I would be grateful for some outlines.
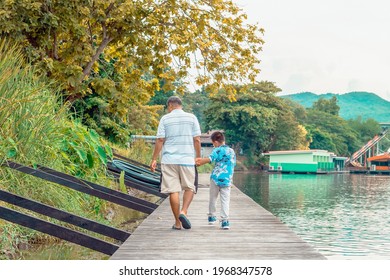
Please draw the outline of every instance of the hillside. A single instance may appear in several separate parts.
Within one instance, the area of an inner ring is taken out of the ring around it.
[[[300,104],[306,108],[311,107],[313,103],[322,97],[329,100],[334,95],[337,97],[340,108],[340,116],[345,119],[354,119],[360,115],[363,119],[372,118],[380,122],[390,122],[390,102],[387,101],[378,96],[373,93],[365,92],[352,92],[340,95],[330,93],[319,95],[309,92],[304,92],[295,94],[279,96],[283,98],[288,98]]]

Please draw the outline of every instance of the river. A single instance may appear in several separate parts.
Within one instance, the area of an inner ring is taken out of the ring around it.
[[[300,174],[237,173],[234,178],[235,185],[254,200],[276,216],[304,240],[311,244],[321,253],[329,259],[390,259],[390,176],[376,176],[345,174],[312,175]],[[18,258],[25,259],[107,259],[107,256],[68,242],[64,241],[60,243],[34,246],[23,252]],[[127,221],[135,218],[120,214],[122,220]]]
[[[329,259],[390,259],[390,176],[377,176],[346,174],[332,174],[320,175],[298,174],[241,173],[236,173],[234,179],[235,185],[254,200],[276,216],[304,240],[311,244],[321,253]]]

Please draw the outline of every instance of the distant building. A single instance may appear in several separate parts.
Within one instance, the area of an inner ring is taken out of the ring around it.
[[[340,171],[344,169],[346,157],[338,157],[333,153],[329,152],[325,150],[291,150],[287,151],[271,151],[262,155],[270,156],[269,171],[292,173],[327,173],[331,172]]]
[[[370,162],[370,169],[373,171],[390,171],[390,153],[388,152],[381,154],[368,158],[367,161]]]
[[[211,153],[213,149],[214,148],[210,137],[211,135],[214,131],[209,131],[209,132],[201,134],[200,139],[201,137],[201,151],[202,157],[208,157]]]
[[[130,144],[135,141],[140,139],[145,141],[147,143],[155,144],[156,136],[140,135],[131,135],[131,142]]]

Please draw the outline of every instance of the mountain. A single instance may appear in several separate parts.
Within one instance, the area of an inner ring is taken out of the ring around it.
[[[337,103],[340,108],[340,116],[345,119],[354,119],[360,115],[363,119],[373,118],[379,122],[385,122],[390,123],[390,102],[385,100],[373,93],[365,92],[352,92],[341,95],[330,93],[319,95],[309,92],[300,93],[280,96],[282,98],[288,98],[300,104],[305,108],[312,107],[313,103],[317,101],[320,98],[330,99],[332,96],[336,96],[338,101]]]

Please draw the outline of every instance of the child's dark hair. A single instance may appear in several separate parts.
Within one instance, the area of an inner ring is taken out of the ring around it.
[[[216,131],[212,133],[211,138],[212,141],[215,142],[223,143],[225,140],[225,138],[222,132],[218,131]]]

